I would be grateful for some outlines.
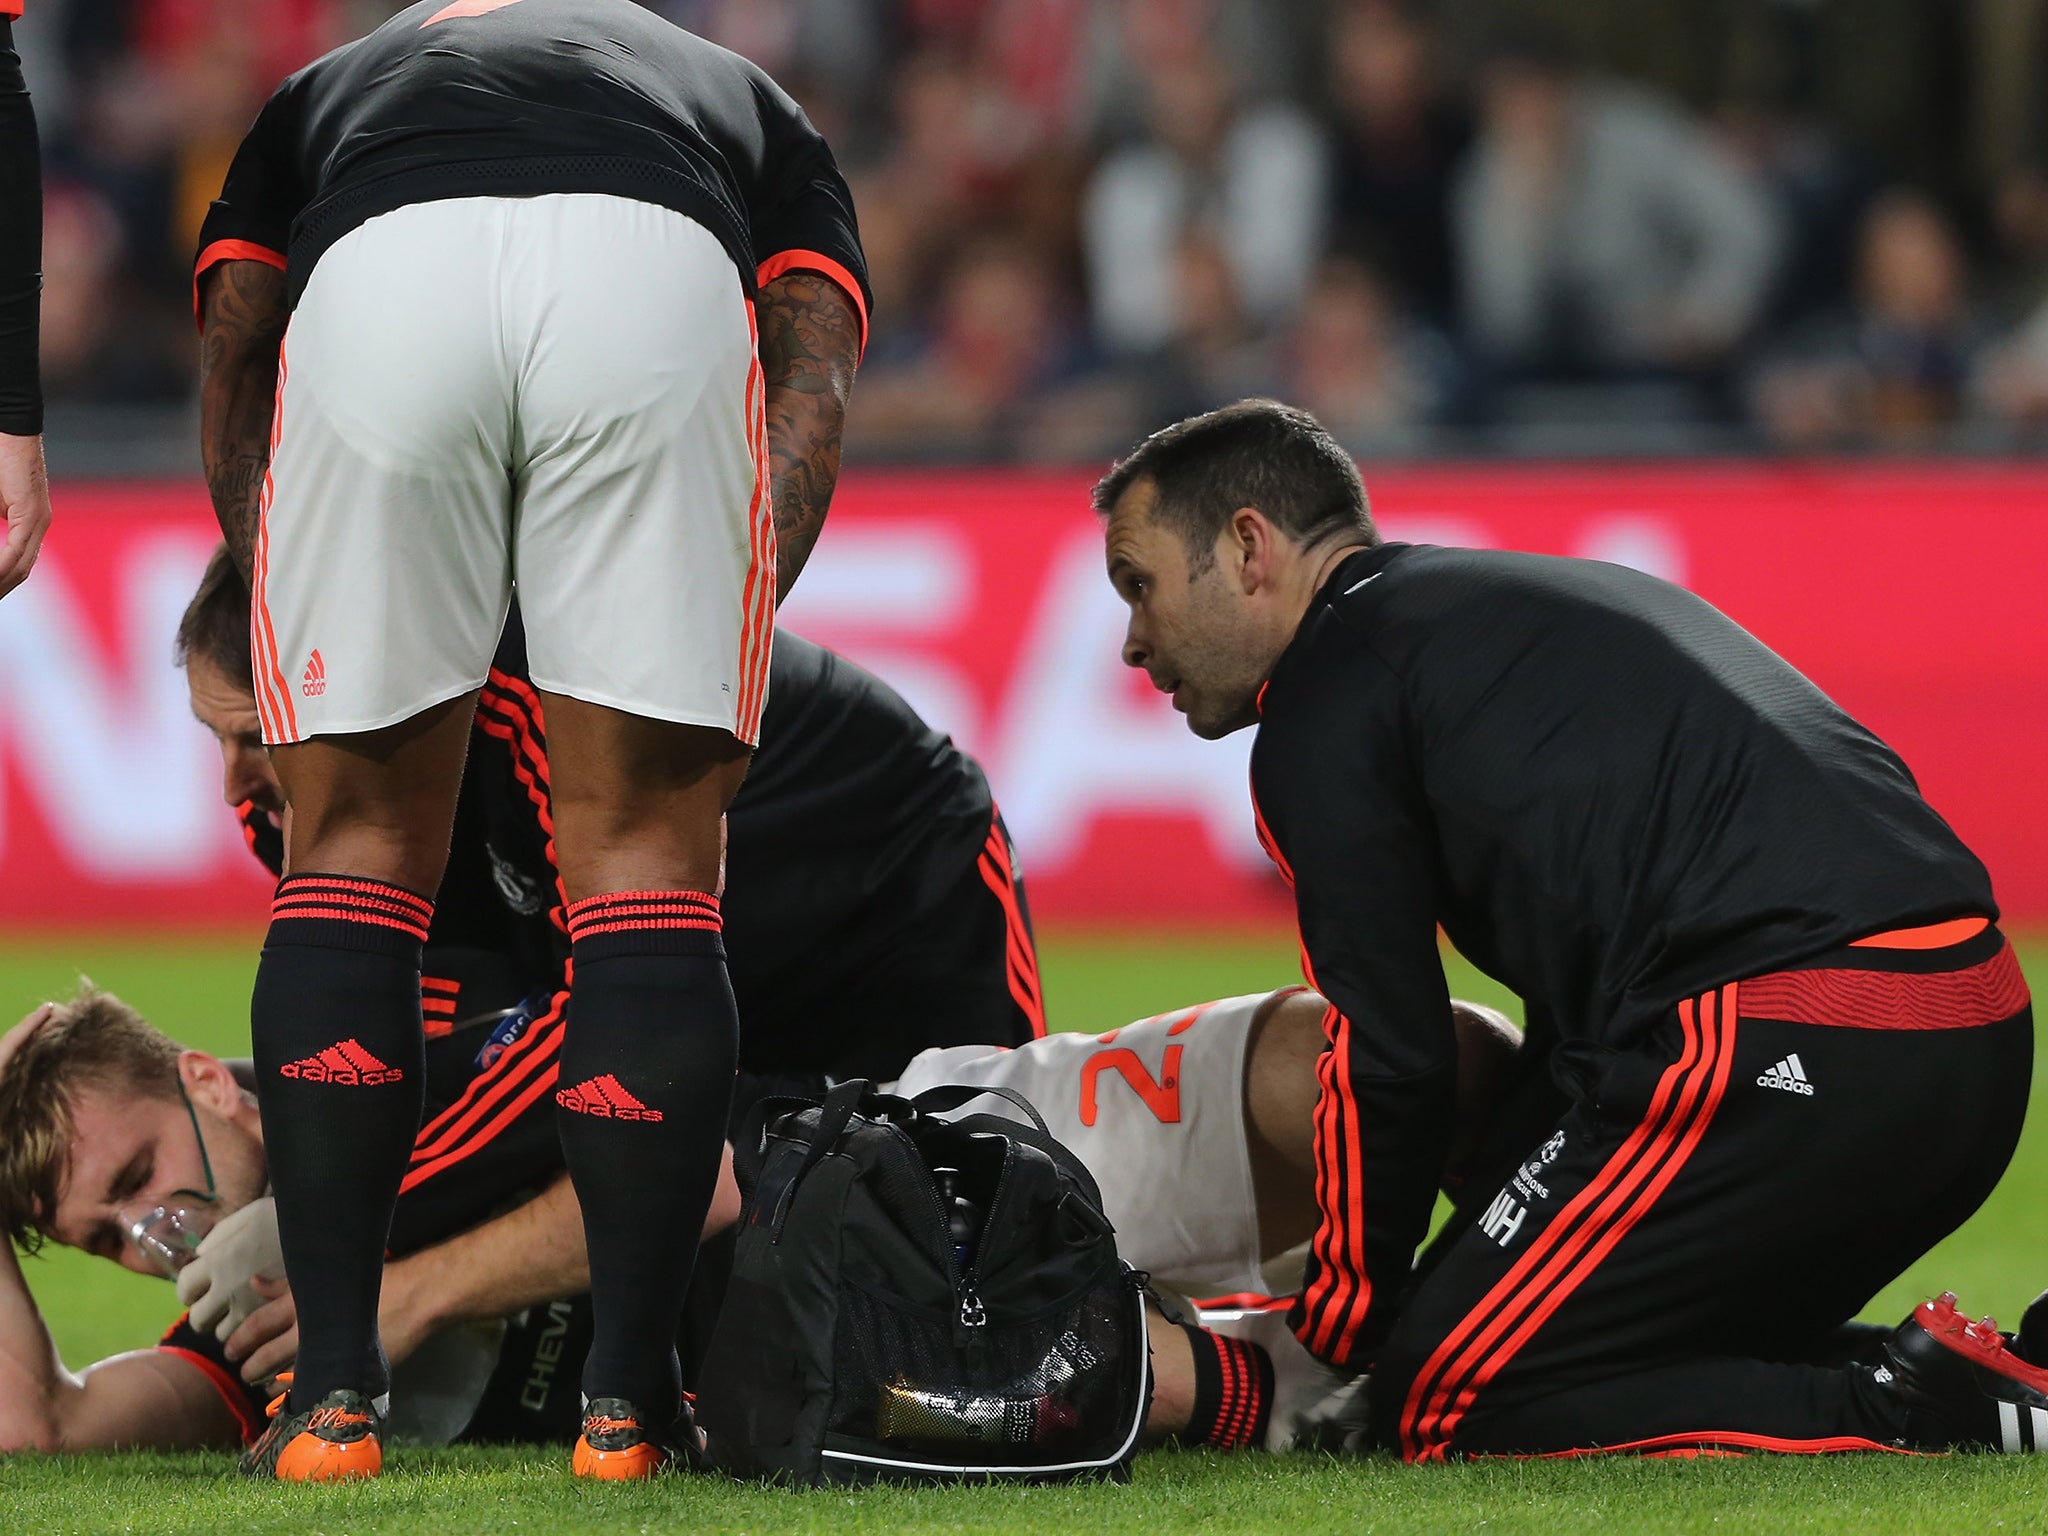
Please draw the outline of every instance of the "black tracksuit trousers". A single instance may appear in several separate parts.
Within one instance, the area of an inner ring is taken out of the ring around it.
[[[1376,1437],[1406,1458],[1748,1448],[1795,1451],[1902,1448],[1903,1410],[1879,1365],[1840,1362],[1842,1328],[1874,1294],[1977,1210],[2007,1166],[2025,1118],[2033,1049],[2031,1005],[2011,949],[1994,926],[1948,943],[1968,922],[1868,940],[1774,975],[1736,982],[1680,1004],[1632,1051],[1608,1055],[1585,1071],[1560,1119],[1506,1114],[1453,1223],[1424,1256],[1403,1310],[1376,1358],[1371,1397]]]

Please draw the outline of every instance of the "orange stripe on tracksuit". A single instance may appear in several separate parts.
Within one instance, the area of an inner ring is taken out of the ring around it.
[[[1373,1291],[1364,1256],[1363,1147],[1357,1128],[1356,1096],[1352,1080],[1351,1023],[1332,1003],[1324,1014],[1323,1029],[1328,1046],[1317,1064],[1319,1090],[1313,1118],[1313,1150],[1319,1223],[1309,1246],[1317,1265],[1302,1297],[1303,1316],[1295,1331],[1304,1345],[1319,1356],[1346,1358],[1368,1313]],[[1254,789],[1252,799],[1256,837],[1291,891],[1296,877],[1265,819]],[[1301,970],[1310,987],[1320,991],[1304,937],[1298,935]]]
[[[544,718],[538,693],[528,683],[493,667],[479,698],[475,721],[476,727],[507,745],[515,777],[527,794],[545,841],[545,856],[554,875],[556,903],[549,917],[559,931],[566,933],[566,891],[561,881],[555,843],[551,804],[551,781],[546,751]]]
[[[1314,1142],[1317,1202],[1321,1217],[1310,1247],[1318,1267],[1303,1295],[1303,1317],[1295,1331],[1305,1345],[1318,1356],[1346,1358],[1371,1304],[1373,1290],[1365,1262],[1363,1148],[1352,1081],[1351,1023],[1333,1004],[1326,1009],[1323,1026],[1328,1046],[1317,1065],[1319,1089],[1314,1115]]]
[[[1436,1349],[1411,1383],[1400,1419],[1400,1450],[1407,1461],[1441,1460],[1472,1402],[1650,1209],[1697,1147],[1724,1095],[1734,1055],[1738,987],[1731,985],[1678,1006],[1683,1046],[1678,1059],[1662,1073],[1647,1116],[1575,1199],[1547,1226],[1525,1254]]]
[[[480,1152],[557,1085],[568,991],[556,992],[548,1009],[484,1071],[472,1080],[460,1098],[421,1129],[400,1187],[401,1195]]]
[[[1712,1445],[1702,1445],[1703,1435],[1695,1433],[1674,1434],[1592,1448],[1551,1451],[1513,1459],[1579,1459],[1620,1454],[1636,1454],[1648,1459],[1740,1456],[1751,1450],[1788,1454],[1822,1455],[1864,1451],[1877,1451],[1910,1456],[1933,1454],[1853,1435],[1835,1435],[1801,1439],[1719,1430],[1711,1432]]]
[[[1006,927],[1006,969],[1009,992],[1029,1023],[1033,1039],[1047,1034],[1044,1001],[1035,941],[1018,893],[1012,852],[998,812],[993,813],[989,835],[976,863],[982,879],[1003,909]]]

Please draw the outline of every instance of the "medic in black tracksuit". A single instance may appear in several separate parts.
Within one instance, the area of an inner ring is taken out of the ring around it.
[[[2024,1119],[2032,1052],[2032,1011],[1983,867],[1925,801],[1899,758],[1743,629],[1683,590],[1618,567],[1525,555],[1385,544],[1347,557],[1322,587],[1262,693],[1252,779],[1262,838],[1295,892],[1310,980],[1332,1003],[1317,1131],[1320,1226],[1295,1323],[1312,1351],[1373,1372],[1375,1435],[1406,1457],[1709,1445],[1805,1450],[1892,1446],[1905,1436],[1904,1410],[1886,1371],[1825,1360],[1831,1333],[1983,1201],[2008,1163]],[[1449,1228],[1411,1273],[1443,1169],[1457,1060],[1436,941],[1439,923],[1464,954],[1528,1001],[1527,1078]]]

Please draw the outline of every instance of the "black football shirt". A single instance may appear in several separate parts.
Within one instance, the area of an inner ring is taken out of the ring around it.
[[[792,99],[758,67],[626,0],[421,0],[364,37],[338,48],[285,80],[263,108],[236,155],[202,229],[195,277],[221,259],[259,259],[286,269],[294,305],[323,253],[351,229],[406,204],[464,197],[603,192],[668,207],[701,223],[721,241],[748,290],[796,267],[821,272],[848,290],[865,320],[871,301],[851,198],[827,145]]]

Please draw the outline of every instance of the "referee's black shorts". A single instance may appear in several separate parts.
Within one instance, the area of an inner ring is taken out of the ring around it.
[[[1371,1398],[1377,1438],[1412,1461],[1464,1455],[1757,1448],[1792,1452],[1888,1448],[1900,1432],[1897,1403],[1870,1365],[1844,1364],[1835,1352],[1842,1328],[1883,1287],[1976,1211],[2003,1173],[2020,1135],[2030,1083],[2034,1031],[2028,993],[2009,943],[1987,920],[1968,919],[1864,940],[1781,973],[1735,982],[1679,1004],[1638,1050],[1606,1059],[1548,1124],[1524,1116],[1465,1189],[1458,1218],[1425,1255],[1410,1297],[1377,1358]]]

